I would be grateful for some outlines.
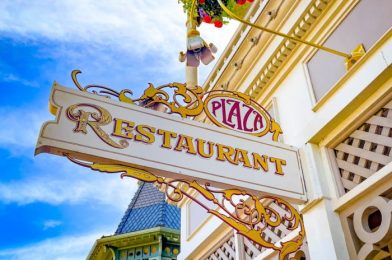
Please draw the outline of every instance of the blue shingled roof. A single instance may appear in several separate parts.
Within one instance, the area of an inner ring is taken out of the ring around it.
[[[180,230],[180,209],[173,205],[168,204],[165,200],[165,194],[161,192],[151,183],[141,183],[125,213],[115,233],[116,234],[121,234],[143,230],[158,227],[165,227]]]

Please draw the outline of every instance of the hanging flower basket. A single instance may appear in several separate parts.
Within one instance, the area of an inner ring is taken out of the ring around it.
[[[200,25],[202,22],[215,25],[215,27],[220,28],[226,23],[227,23],[230,18],[222,9],[219,4],[217,0],[197,0],[194,16]],[[253,2],[253,0],[222,0],[226,7],[232,12],[241,17],[244,15],[249,5],[248,3]],[[191,12],[192,4],[193,0],[178,0],[183,6],[184,12],[189,13]]]

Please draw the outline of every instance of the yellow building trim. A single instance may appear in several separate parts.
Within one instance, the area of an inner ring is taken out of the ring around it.
[[[312,25],[312,29],[303,36],[309,41],[323,43],[327,40],[329,36],[342,21],[355,5],[358,0],[353,1],[336,1],[329,4]],[[305,45],[299,45],[290,53],[288,58],[283,61],[279,68],[273,76],[264,86],[264,90],[259,93],[255,98],[263,105],[268,102],[273,94],[286,79],[286,78],[290,73],[298,64],[302,63],[305,68],[307,62],[313,57],[318,50],[314,48],[310,48]],[[314,96],[313,90],[310,85],[309,90],[309,95]],[[299,20],[303,19],[309,13],[304,13]],[[273,55],[279,52],[278,48]],[[316,104],[315,97],[312,101]],[[342,63],[344,63],[344,59],[342,59]]]
[[[280,42],[285,40],[278,36],[263,32],[257,29],[252,28],[251,30],[255,33],[262,33],[262,36],[257,46],[252,50],[254,54],[247,64],[244,64],[243,72],[239,74],[239,78],[236,86],[240,86],[246,90],[244,92],[248,93],[249,87],[253,85],[257,80],[261,72],[257,71],[257,72],[253,69],[261,66],[258,63],[264,59],[268,62],[272,57],[272,55],[266,57],[266,53],[270,52],[269,49],[275,42],[280,41]],[[286,1],[283,1],[282,5],[279,5],[278,1],[273,1],[267,8],[267,10],[279,10],[276,14],[276,18],[272,20],[271,24],[268,25],[269,28],[278,31],[289,31],[285,27],[294,14],[297,9],[299,5],[304,4],[299,1],[295,1],[294,3],[290,3]],[[257,22],[257,24],[263,25],[269,18],[266,13],[263,18],[262,16]],[[248,84],[246,82],[249,77],[252,83]],[[245,47],[240,45],[239,49],[243,49]],[[266,65],[263,63],[262,67]]]
[[[237,29],[233,36],[220,56],[213,69],[208,75],[203,87],[204,91],[212,90],[212,88],[216,86],[210,87],[210,83],[216,80],[217,75],[219,71],[227,69],[226,68],[225,64],[229,63],[228,59],[231,54],[237,50],[234,50],[235,46],[239,44],[242,45],[244,41],[243,40],[240,42],[242,36],[242,32],[246,29],[247,25],[243,24],[240,24]],[[269,0],[264,1],[256,0],[250,7],[249,11],[247,13],[244,18],[248,19],[256,14],[259,7],[263,2],[269,2]]]
[[[269,98],[279,85],[280,84],[273,83],[274,79],[278,79],[279,82],[282,82],[293,68],[298,62],[298,60],[294,61],[293,58],[300,50],[315,51],[315,49],[303,44],[297,44],[291,47],[287,47],[291,42],[287,40],[282,40],[278,47],[275,50],[258,74],[253,80],[247,90],[254,98],[264,104]],[[306,9],[291,27],[290,33],[294,34],[298,34],[299,31],[303,32],[301,38],[311,42],[320,42],[307,36],[315,31],[314,26],[317,26],[330,8],[331,4],[327,4],[322,10],[320,10],[318,16],[313,16],[316,14],[311,14],[312,10],[318,2],[313,0],[307,7]],[[278,58],[282,50],[283,48],[286,53],[286,57],[281,62],[278,67],[275,66],[273,60]],[[264,79],[265,83],[261,85],[261,83],[253,90],[252,90],[258,81],[263,81]],[[307,21],[306,26],[303,21]],[[342,57],[342,63],[345,61]],[[303,55],[299,56],[303,59]],[[283,69],[286,72],[282,73]],[[313,18],[309,18],[310,15]]]
[[[245,82],[247,78],[251,77],[251,74],[254,73],[254,68],[257,67],[257,63],[262,60],[265,55],[270,47],[274,42],[278,40],[282,42],[286,40],[278,36],[267,33],[263,33],[262,38],[258,44],[253,50],[256,54],[249,60],[249,64],[244,64],[243,73],[238,73],[239,77],[238,81],[235,85],[242,88],[245,87],[245,93],[249,94],[250,86],[254,85],[258,80],[262,72],[262,70],[256,73],[256,76],[253,76],[252,80],[249,86],[245,86]],[[279,8],[277,15],[283,15],[285,16],[277,20],[271,20],[273,21],[269,27],[271,29],[278,31],[284,31],[284,28],[301,3],[300,1],[296,1],[292,2],[283,1],[283,5],[277,8],[277,2],[279,1],[274,1],[275,6],[269,6],[269,10],[275,10]],[[267,67],[271,62],[276,52],[275,52],[266,59],[266,64],[264,64],[262,68]],[[266,21],[269,17],[262,17],[264,18],[257,24],[261,24],[262,21]],[[257,33],[261,30],[251,28]],[[238,48],[243,50],[243,45]],[[272,68],[274,66],[269,66]]]
[[[300,43],[319,49],[323,50],[332,54],[340,56],[348,59],[352,58],[350,54],[339,51],[316,43],[304,40],[300,39],[302,38],[292,36],[278,31],[272,30],[267,27],[263,26],[260,26],[249,21],[243,19],[232,12],[228,9],[221,0],[217,0],[222,9],[230,16],[230,18],[234,19],[240,22],[263,31],[265,31],[272,34],[277,35],[289,40]]]
[[[321,130],[309,140],[313,143],[320,143],[318,145],[333,148],[349,136],[349,134],[359,127],[363,122],[381,108],[385,104],[392,99],[392,92],[391,88],[392,84],[392,68],[391,66],[374,81],[343,110]]]
[[[239,41],[248,26],[242,24],[237,31],[228,45],[221,57],[223,59],[222,63],[217,63],[204,85],[204,89],[209,89],[211,84],[215,84],[211,87],[218,87],[225,84],[228,79],[234,74],[236,74],[230,83],[230,89],[234,89],[238,90],[244,83],[245,80],[253,70],[252,69],[265,53],[267,48],[269,47],[276,37],[273,35],[267,33],[263,33],[256,46],[252,47],[252,42],[249,40],[254,36],[258,35],[261,31],[257,29],[250,28],[246,36],[241,42]],[[292,13],[295,11],[300,1],[295,1],[294,5],[286,2],[281,6],[278,15],[280,14],[284,15],[284,17],[274,20],[269,24],[269,28],[274,30],[281,31]],[[271,11],[278,8],[279,1],[269,1],[261,13],[257,18],[255,22],[256,24],[263,25],[269,18],[269,17],[266,11]],[[241,70],[237,71],[234,65],[235,62],[242,60],[248,51],[250,57],[242,66]],[[226,59],[231,56],[230,60]]]

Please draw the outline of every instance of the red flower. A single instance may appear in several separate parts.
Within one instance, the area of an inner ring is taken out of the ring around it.
[[[203,17],[203,21],[207,23],[211,23],[212,22],[212,18],[210,16],[206,15]]]
[[[199,4],[204,4],[205,2],[205,0],[199,0]]]
[[[221,28],[223,24],[221,20],[215,20],[214,23],[215,27],[220,28]]]
[[[246,3],[246,0],[236,0],[236,1],[238,5],[242,5]]]

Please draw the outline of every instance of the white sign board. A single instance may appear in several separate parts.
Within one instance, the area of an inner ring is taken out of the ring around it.
[[[306,198],[298,152],[296,148],[275,142],[262,141],[257,137],[183,118],[121,102],[86,92],[69,89],[55,84],[52,89],[50,100],[51,106],[55,108],[56,119],[45,123],[42,127],[36,149],[36,154],[45,152],[60,155],[69,154],[75,158],[96,162],[107,162],[132,166],[147,170],[156,175],[178,179],[193,179],[203,182],[207,182],[216,187],[227,188],[237,188],[249,191],[283,197],[292,202],[305,202]]]

